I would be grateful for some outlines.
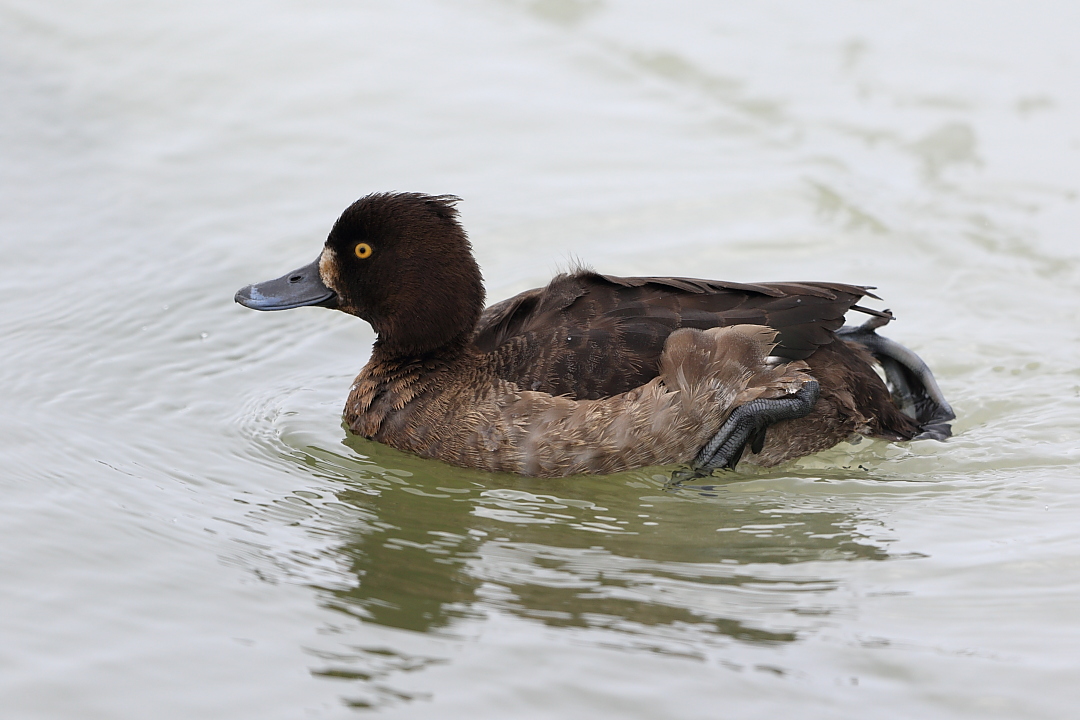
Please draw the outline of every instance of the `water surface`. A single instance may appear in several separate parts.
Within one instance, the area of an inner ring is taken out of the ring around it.
[[[420,718],[636,718],[797,717],[1062,718],[1074,713],[1080,664],[1080,323],[1080,52],[1074,39],[1080,12],[1071,2],[958,2],[652,3],[609,0],[419,0],[407,3],[3,0],[0,4],[0,336],[2,340],[0,702],[9,718],[349,718],[365,713]],[[873,284],[898,318],[888,333],[927,359],[959,416],[951,442],[857,443],[769,471],[746,469],[673,491],[659,467],[605,478],[539,480],[453,469],[346,435],[339,409],[374,337],[362,321],[317,309],[258,315],[231,303],[235,289],[312,261],[340,209],[376,189],[457,194],[493,301],[537,285],[576,260],[613,274],[676,274],[744,281],[807,279]]]

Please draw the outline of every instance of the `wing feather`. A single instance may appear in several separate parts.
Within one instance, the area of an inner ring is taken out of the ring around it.
[[[660,357],[667,336],[680,327],[706,328],[744,324],[764,325],[779,330],[775,354],[794,360],[806,359],[820,347],[832,343],[847,311],[855,310],[881,316],[881,312],[855,305],[863,297],[876,297],[868,287],[836,283],[790,282],[752,284],[690,278],[606,276],[584,270],[555,277],[546,288],[531,290],[489,307],[482,315],[473,341],[478,350],[488,355],[499,376],[526,389],[593,399],[624,392],[647,382],[658,374]]]

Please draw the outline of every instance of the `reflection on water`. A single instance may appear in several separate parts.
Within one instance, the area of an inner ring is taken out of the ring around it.
[[[846,600],[829,563],[890,560],[888,534],[881,523],[815,486],[854,479],[872,485],[868,471],[836,469],[792,480],[791,474],[717,475],[705,483],[671,487],[670,472],[641,471],[603,478],[539,480],[451,468],[351,436],[345,442],[356,454],[306,445],[278,445],[278,453],[309,473],[334,481],[335,490],[324,495],[304,490],[262,505],[247,515],[252,527],[284,523],[302,526],[321,546],[317,553],[297,553],[271,549],[244,564],[264,578],[304,583],[319,589],[320,604],[363,623],[450,638],[469,636],[472,621],[503,612],[542,627],[578,629],[579,643],[715,661],[737,670],[743,666],[724,652],[732,642],[763,646],[797,642],[846,610]],[[339,651],[316,650],[318,675],[358,681],[368,694],[353,703],[363,706],[413,697],[393,690],[393,676],[442,663],[440,655],[401,655],[397,650],[353,644],[347,632]],[[284,441],[308,442],[311,438],[285,431]]]

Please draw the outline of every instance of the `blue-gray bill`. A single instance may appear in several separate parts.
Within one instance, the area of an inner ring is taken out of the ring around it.
[[[275,279],[247,286],[237,292],[234,299],[238,303],[252,309],[264,311],[283,310],[306,306],[335,307],[337,303],[337,294],[323,283],[319,270],[319,260]]]

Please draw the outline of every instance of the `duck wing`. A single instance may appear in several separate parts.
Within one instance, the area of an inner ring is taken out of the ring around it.
[[[793,360],[806,358],[823,345],[833,342],[848,310],[854,309],[874,315],[885,315],[855,304],[864,296],[875,297],[867,287],[834,283],[804,282],[749,284],[710,280],[664,277],[617,277],[582,271],[556,276],[547,287],[527,291],[485,309],[473,338],[476,348],[486,354],[496,375],[523,388],[586,400],[620,394],[649,381],[658,374],[660,357],[667,337],[681,326],[702,329],[740,324],[763,324],[779,331],[775,354]]]

